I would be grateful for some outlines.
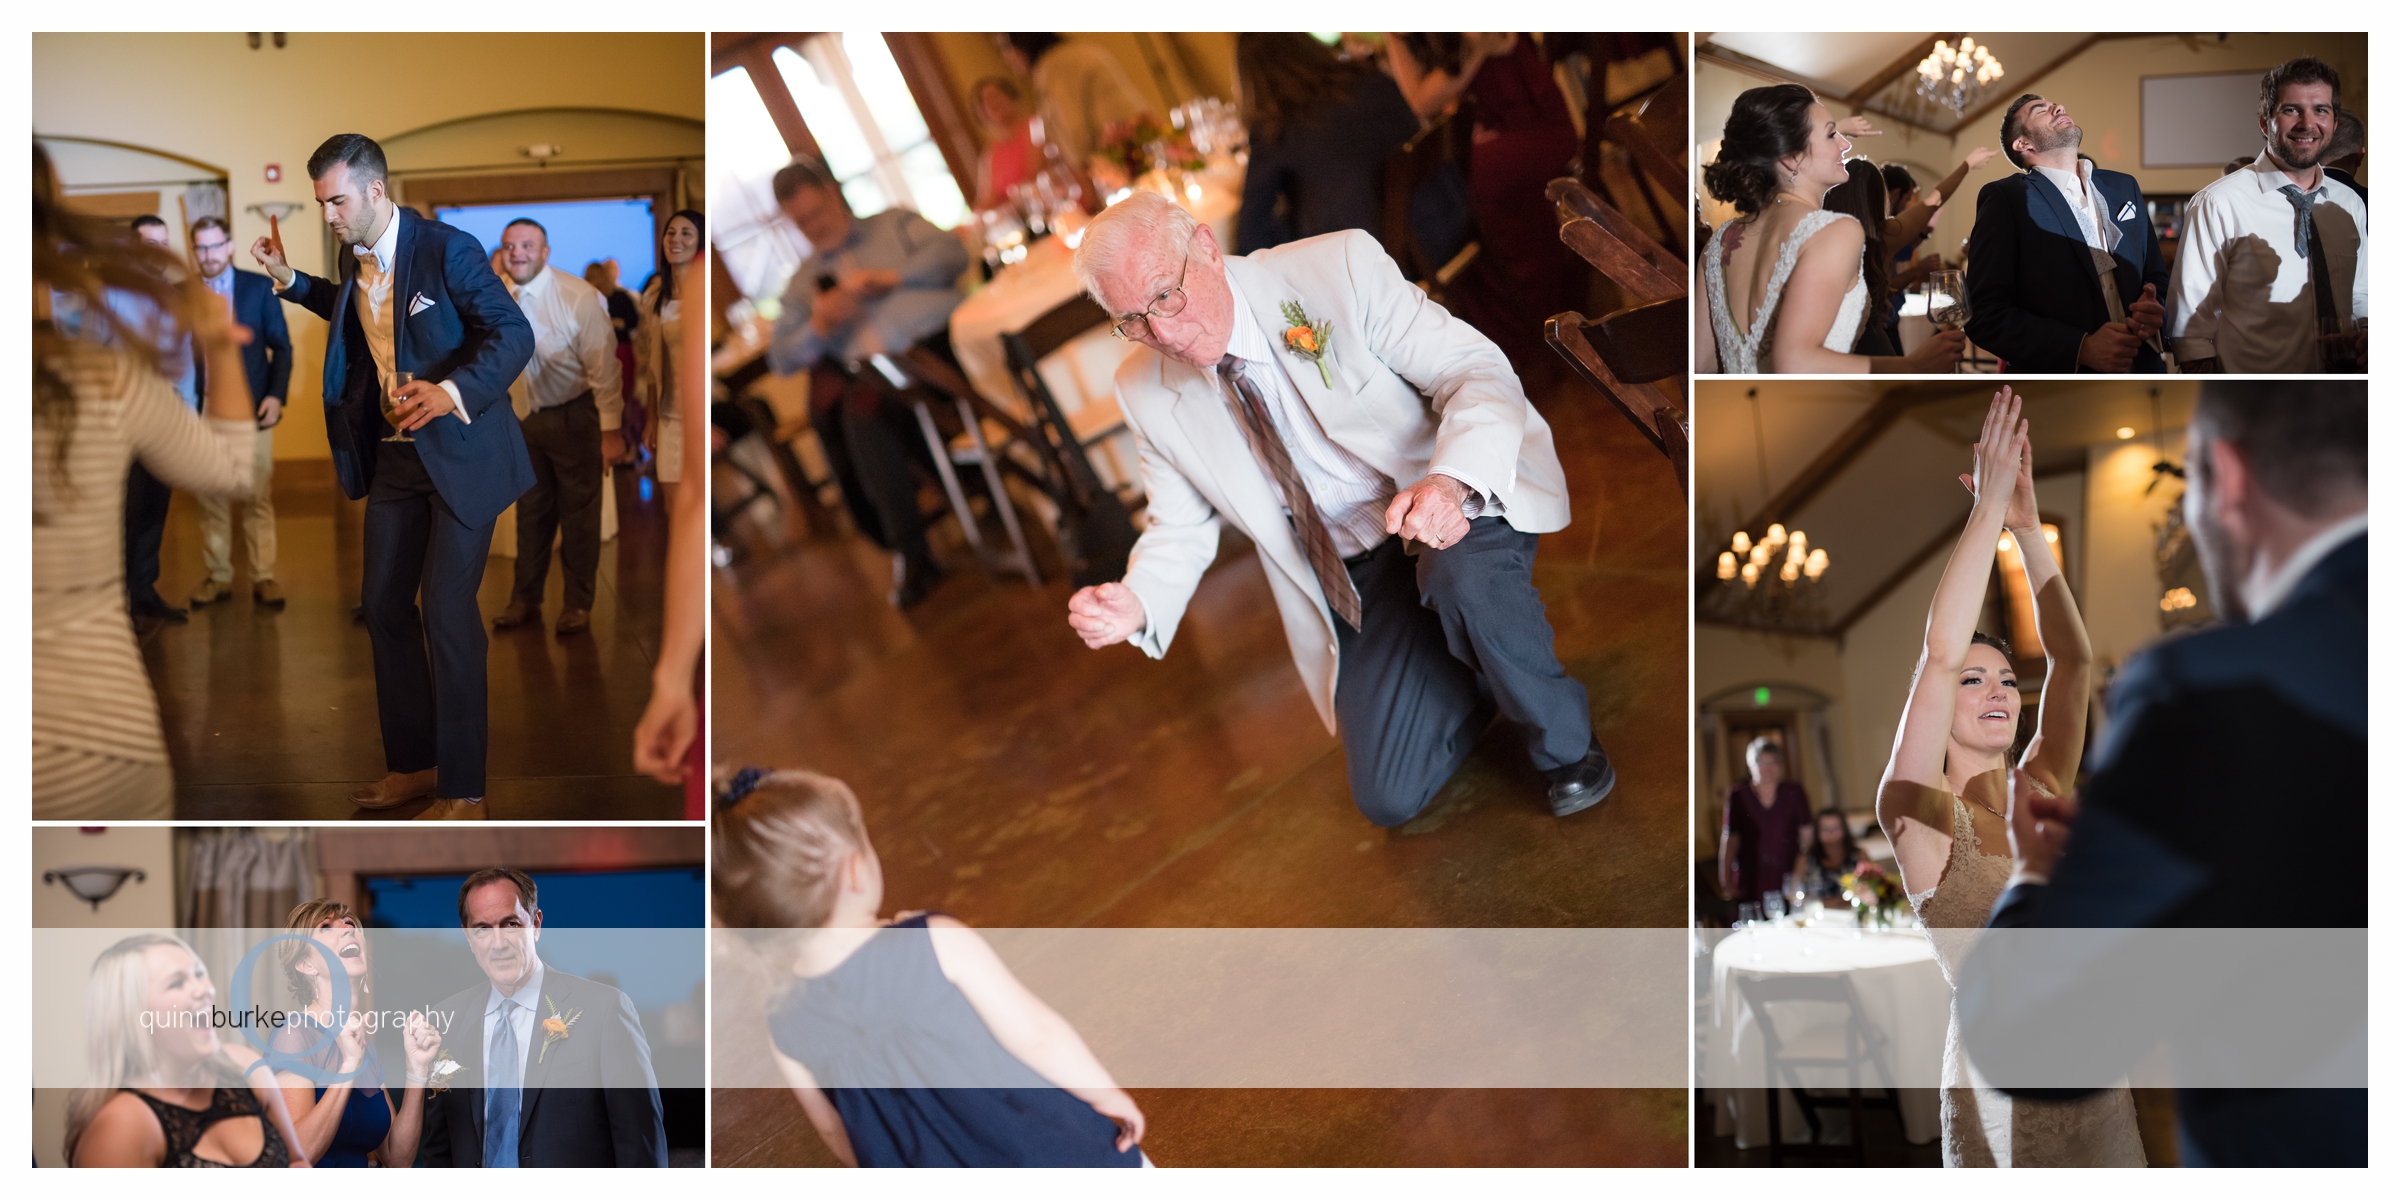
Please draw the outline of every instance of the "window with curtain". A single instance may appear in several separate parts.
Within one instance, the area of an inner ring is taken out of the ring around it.
[[[967,217],[970,209],[882,34],[821,33],[775,49],[766,58],[772,72],[737,65],[714,76],[710,86],[712,196],[718,253],[740,291],[764,312],[770,308],[810,248],[773,202],[771,177],[799,148],[776,123],[767,96],[788,97],[855,214],[864,217],[895,207],[914,210],[939,227],[953,228]]]

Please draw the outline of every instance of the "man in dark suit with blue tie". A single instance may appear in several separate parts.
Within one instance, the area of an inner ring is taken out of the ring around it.
[[[273,432],[282,419],[293,367],[291,346],[281,304],[270,277],[231,266],[234,247],[226,220],[212,215],[195,219],[188,232],[194,260],[206,285],[231,304],[235,322],[251,331],[251,339],[241,346],[241,355],[258,430],[254,445],[252,494],[244,498],[244,539],[249,556],[254,600],[262,607],[281,610],[286,600],[275,579],[276,534],[272,492]],[[231,499],[200,493],[198,499],[204,562],[210,574],[187,601],[195,609],[227,597],[233,577]],[[202,391],[205,395],[205,364],[198,364]]]
[[[486,637],[477,599],[496,518],[535,481],[507,390],[534,350],[532,329],[474,237],[396,206],[389,196],[385,154],[363,135],[342,133],[321,144],[308,163],[317,202],[345,252],[337,254],[336,282],[297,272],[287,265],[279,234],[254,243],[252,254],[277,282],[280,295],[330,322],[322,379],[326,424],[338,481],[351,499],[366,497],[363,608],[372,641],[379,717],[388,775],[349,797],[362,808],[384,810],[431,794],[436,802],[417,819],[482,819],[487,739]]]
[[[460,888],[459,915],[471,953],[487,980],[432,1007],[427,1017],[442,1032],[444,1053],[460,1067],[449,1076],[457,1085],[426,1096],[421,1162],[428,1167],[666,1167],[667,1153],[662,1101],[638,1014],[622,990],[548,966],[539,955],[542,922],[537,883],[521,870],[488,867],[469,875]]]
[[[1958,983],[1963,1044],[1979,1073],[2015,1095],[2059,1097],[2058,1083],[2119,1079],[2164,1041],[2178,1081],[2177,1112],[2185,1165],[2366,1165],[2366,929],[2368,924],[2367,397],[2366,383],[2233,382],[2204,384],[2190,427],[2184,517],[2223,626],[2158,644],[2133,661],[2110,688],[2108,728],[2081,793],[2054,799],[2011,786],[2010,839],[2016,869]]]
[[[1968,244],[1967,284],[1971,312],[1965,331],[1976,345],[1997,355],[2012,373],[2163,373],[2166,366],[2157,342],[2172,265],[2162,257],[2138,181],[2129,175],[2103,170],[2077,154],[2084,132],[2058,103],[2030,93],[2011,103],[2002,123],[2000,144],[2023,173],[1985,184],[1977,196],[1975,221]]]

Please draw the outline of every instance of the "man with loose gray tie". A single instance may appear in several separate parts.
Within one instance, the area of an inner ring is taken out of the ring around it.
[[[548,266],[547,230],[536,221],[520,217],[503,228],[501,251],[503,275],[535,334],[534,353],[510,390],[534,471],[535,484],[516,501],[517,553],[512,601],[492,622],[496,630],[540,623],[553,538],[557,539],[565,592],[555,632],[562,637],[588,630],[596,588],[603,495],[608,465],[623,457],[621,368],[615,353],[615,334],[604,297],[584,280]]]
[[[1149,517],[1124,580],[1082,589],[1069,599],[1069,625],[1093,649],[1128,640],[1152,657],[1164,656],[1204,571],[1216,560],[1219,526],[1230,523],[1256,543],[1301,678],[1323,721],[1343,742],[1353,803],[1377,826],[1400,826],[1426,809],[1498,713],[1517,726],[1556,817],[1588,810],[1612,792],[1617,775],[1594,732],[1586,689],[1562,667],[1531,571],[1539,536],[1569,524],[1567,484],[1547,425],[1497,346],[1410,285],[1369,234],[1345,230],[1234,258],[1222,254],[1212,230],[1157,193],[1138,192],[1094,219],[1076,253],[1075,271],[1135,349],[1115,376],[1124,415],[1139,442]]]

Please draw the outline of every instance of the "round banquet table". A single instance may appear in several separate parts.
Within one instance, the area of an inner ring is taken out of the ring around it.
[[[1018,331],[1083,291],[1071,265],[1073,252],[1060,237],[1048,237],[1028,248],[1027,257],[997,273],[990,283],[965,299],[951,314],[951,346],[965,375],[981,394],[1021,416],[1030,415],[1030,404],[1020,393],[1007,363],[1000,337]],[[1113,378],[1118,366],[1135,348],[1114,338],[1104,325],[1084,333],[1042,361],[1038,370],[1063,413],[1073,419],[1089,404],[1115,405]],[[1213,230],[1221,247],[1230,247],[1240,203],[1242,179],[1238,171],[1201,175],[1201,196],[1186,203],[1198,220]],[[1093,464],[1108,484],[1138,483],[1138,463],[1127,433],[1121,432],[1099,448]]]
[[[1845,914],[1812,925],[1752,925],[1723,938],[1713,954],[1710,1024],[1701,1082],[1717,1094],[1716,1132],[1733,1132],[1738,1147],[1748,1149],[1767,1144],[1765,1051],[1756,1018],[1736,983],[1740,975],[1842,975],[1851,981],[1867,1019],[1885,1038],[1887,1061],[1901,1084],[1939,1084],[1952,993],[1923,931],[1915,928],[1861,932]],[[1896,1087],[1905,1136],[1913,1144],[1927,1144],[1939,1135],[1939,1088],[1934,1086]],[[1776,1005],[1776,1029],[1786,1042],[1813,1041],[1820,1030],[1838,1038],[1842,1017],[1829,1005]],[[1807,1126],[1788,1094],[1781,1098],[1786,1139]],[[1871,1071],[1864,1085],[1879,1086]]]

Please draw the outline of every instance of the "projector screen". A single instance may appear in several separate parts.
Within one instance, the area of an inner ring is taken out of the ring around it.
[[[2233,159],[2254,159],[2262,147],[2257,111],[2260,78],[2265,70],[2145,77],[2141,81],[2142,109],[2142,160],[2144,167],[2219,167]]]

